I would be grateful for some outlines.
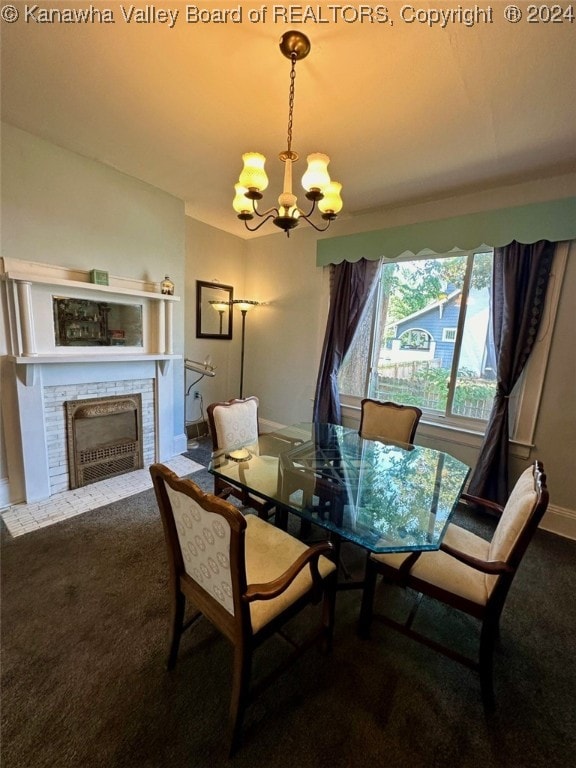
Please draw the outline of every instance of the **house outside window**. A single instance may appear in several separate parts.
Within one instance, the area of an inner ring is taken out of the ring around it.
[[[491,410],[496,386],[494,349],[491,335],[492,249],[472,252],[456,252],[424,258],[404,257],[382,264],[378,286],[339,374],[340,394],[351,399],[366,397],[417,405],[423,409],[429,420],[458,424],[486,422]]]

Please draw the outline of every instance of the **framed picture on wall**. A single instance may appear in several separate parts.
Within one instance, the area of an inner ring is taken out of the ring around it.
[[[214,339],[232,339],[232,315],[233,287],[213,282],[196,281],[196,337]]]

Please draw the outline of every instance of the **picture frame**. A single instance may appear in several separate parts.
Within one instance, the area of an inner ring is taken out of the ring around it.
[[[209,282],[196,280],[196,338],[231,340],[233,332],[233,315],[232,311],[233,287],[215,282]]]

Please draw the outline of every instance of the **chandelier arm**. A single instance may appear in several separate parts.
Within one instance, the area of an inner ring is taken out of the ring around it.
[[[251,232],[254,232],[260,229],[266,222],[274,217],[274,213],[268,213],[268,215],[262,214],[257,214],[262,217],[262,221],[261,221],[254,227],[248,226],[248,221],[244,220],[245,227]],[[273,211],[276,209],[270,209]]]
[[[315,229],[319,232],[322,232],[327,230],[331,223],[331,219],[328,219],[326,224],[323,228],[318,226],[309,218],[310,214],[307,215],[301,214],[299,219],[303,219]]]
[[[262,213],[259,212],[256,206],[256,200],[252,198],[252,202],[253,208],[252,213],[256,215],[257,217],[262,218],[266,217],[269,218],[275,215],[279,215],[278,208],[272,207]]]
[[[316,205],[317,201],[312,199],[312,203],[310,208],[308,212],[306,213],[299,208],[299,212],[301,217],[306,219],[307,220],[313,213],[316,208]]]

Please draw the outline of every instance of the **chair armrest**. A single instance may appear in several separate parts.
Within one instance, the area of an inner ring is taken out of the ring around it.
[[[321,555],[329,556],[335,550],[331,542],[323,542],[307,549],[282,575],[270,582],[249,585],[243,598],[247,603],[256,600],[267,600],[272,599],[283,593],[305,567],[309,565],[314,586],[318,588],[322,582],[318,569],[318,561]]]
[[[490,500],[479,497],[466,493],[462,493],[460,500],[465,502],[468,504],[473,504],[484,507],[484,508],[501,514],[503,510],[502,506]]]
[[[485,561],[462,552],[453,548],[444,543],[440,545],[440,550],[459,561],[475,569],[488,574],[497,575],[504,573],[510,573],[514,571],[513,567],[502,561]]]

